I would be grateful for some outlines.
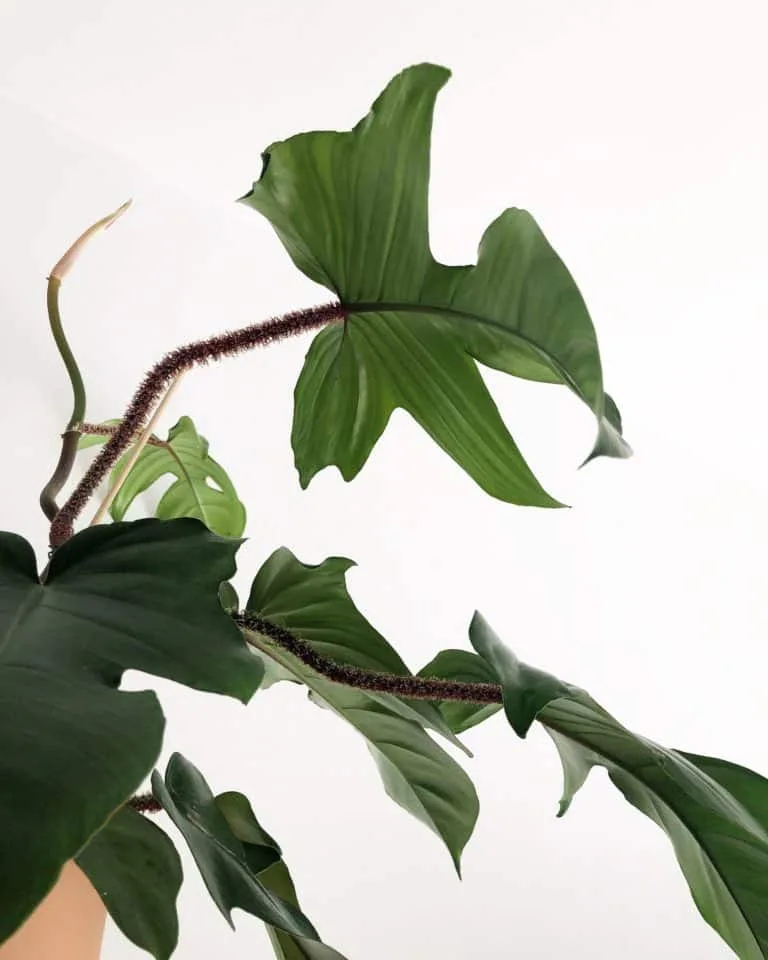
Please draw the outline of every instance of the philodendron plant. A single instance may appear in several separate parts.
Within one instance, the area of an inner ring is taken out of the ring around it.
[[[442,449],[489,494],[507,503],[552,508],[561,504],[540,485],[512,438],[478,370],[478,363],[518,377],[566,386],[594,412],[596,441],[587,458],[629,456],[616,405],[604,390],[597,340],[586,306],[570,274],[527,212],[508,208],[487,228],[473,266],[443,266],[429,252],[427,221],[430,130],[435,99],[450,73],[425,63],[396,75],[354,130],[301,134],[266,149],[260,178],[240,201],[267,217],[299,270],[334,294],[331,302],[177,348],[147,373],[121,417],[97,424],[86,420],[84,385],[62,329],[58,306],[59,286],[85,240],[117,215],[94,224],[58,263],[49,278],[48,303],[51,328],[73,384],[74,403],[56,470],[40,499],[51,525],[48,563],[39,574],[31,544],[15,533],[0,533],[0,943],[18,928],[53,887],[64,864],[74,859],[87,874],[122,933],[158,960],[170,957],[178,940],[176,900],[183,874],[173,840],[150,819],[161,808],[188,846],[214,901],[228,921],[237,907],[265,922],[277,958],[342,959],[343,944],[326,945],[302,910],[279,846],[261,825],[249,800],[234,789],[215,794],[191,760],[174,753],[164,773],[154,769],[163,741],[164,718],[156,693],[121,691],[123,671],[132,669],[247,702],[261,689],[282,680],[298,683],[366,738],[389,797],[435,831],[457,868],[479,812],[471,779],[435,738],[461,745],[456,737],[501,709],[519,738],[537,721],[550,733],[564,765],[563,814],[593,766],[604,766],[622,796],[666,831],[701,914],[743,960],[768,957],[768,780],[730,762],[664,748],[628,731],[582,689],[519,661],[478,612],[469,624],[469,647],[443,650],[416,674],[356,608],[344,584],[351,560],[335,556],[310,566],[281,546],[256,571],[248,598],[239,599],[230,583],[247,516],[237,490],[187,416],[162,439],[154,434],[156,419],[178,378],[190,368],[307,332],[316,332],[296,385],[292,443],[301,486],[329,464],[351,481],[362,468],[395,407],[406,409]],[[154,518],[123,519],[138,495],[169,474],[175,478],[159,500]],[[57,503],[80,450],[93,445],[98,451],[63,504]],[[91,525],[76,532],[77,519],[108,477],[111,482]],[[152,793],[136,793],[150,775]]]

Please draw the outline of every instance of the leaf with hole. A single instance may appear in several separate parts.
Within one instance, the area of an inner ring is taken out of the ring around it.
[[[555,742],[563,764],[565,784],[559,812],[562,816],[594,766],[603,766],[624,797],[667,833],[700,913],[742,960],[764,960],[768,955],[768,779],[728,761],[666,749],[627,730],[585,692],[521,662],[508,650],[478,613],[470,626],[470,641],[500,679],[503,686],[504,708],[509,722],[520,736],[524,737],[534,720],[540,721]]]
[[[432,116],[436,96],[450,75],[445,68],[425,63],[403,71],[390,82],[365,118],[349,132],[309,132],[272,145],[264,152],[262,175],[242,201],[267,217],[299,270],[335,293],[346,309],[346,319],[325,328],[313,341],[296,388],[292,442],[302,487],[326,466],[336,465],[347,481],[357,476],[395,409],[402,408],[489,494],[512,503],[549,507],[560,504],[542,489],[508,431],[475,363],[534,381],[565,384],[593,411],[599,428],[592,455],[629,456],[617,409],[605,392],[597,339],[585,303],[571,276],[528,212],[508,208],[484,232],[475,266],[446,266],[434,260],[429,247],[427,209]],[[470,178],[480,161],[475,158],[467,169]]]
[[[261,668],[218,601],[218,585],[234,573],[237,542],[214,535],[195,519],[167,521],[149,520],[92,527],[76,535],[53,554],[45,583],[38,578],[33,548],[17,534],[0,533],[0,864],[13,864],[13,870],[0,870],[0,943],[8,937],[52,887],[63,864],[74,857],[140,784],[153,765],[161,747],[164,719],[154,692],[123,692],[118,689],[124,670],[132,669],[177,681],[196,689],[226,694],[247,702],[261,680]]]
[[[192,517],[200,520],[213,531],[223,536],[239,538],[245,529],[246,513],[231,481],[221,466],[209,456],[207,439],[198,434],[192,419],[184,416],[170,430],[166,441],[157,440],[145,446],[110,507],[110,514],[114,520],[122,520],[137,497],[165,476],[172,474],[176,479],[160,498],[155,512],[158,519],[173,519],[181,517]],[[131,454],[130,449],[118,461],[111,473],[111,483],[115,482]],[[81,448],[97,442],[106,442],[107,436],[96,437],[89,435],[80,439]]]
[[[156,960],[168,960],[176,948],[178,937],[177,897],[183,879],[181,862],[175,847],[168,836],[152,822],[130,807],[121,807],[77,856],[77,863],[89,878],[116,925],[131,942],[150,953]]]

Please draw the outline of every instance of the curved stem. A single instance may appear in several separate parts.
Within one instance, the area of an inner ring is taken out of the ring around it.
[[[164,357],[150,370],[136,392],[121,421],[66,502],[52,520],[49,536],[50,548],[54,550],[73,535],[75,521],[110,469],[138,432],[143,429],[149,412],[171,383],[181,373],[214,360],[237,355],[258,346],[267,346],[278,341],[346,318],[346,310],[340,302],[333,303],[294,312],[180,347]]]
[[[374,692],[383,692],[410,699],[447,700],[476,704],[503,704],[501,684],[478,682],[466,682],[408,675],[398,675],[365,670],[329,659],[317,653],[311,645],[283,627],[245,611],[232,614],[232,619],[243,629],[246,642],[263,652],[263,645],[248,635],[248,631],[261,634],[319,674],[334,682],[347,686]]]
[[[53,337],[70,379],[73,393],[73,411],[66,428],[67,431],[72,430],[85,419],[86,397],[84,382],[77,363],[68,342],[62,325],[59,307],[59,292],[61,285],[61,279],[52,273],[48,280],[47,295],[47,305],[50,327]]]

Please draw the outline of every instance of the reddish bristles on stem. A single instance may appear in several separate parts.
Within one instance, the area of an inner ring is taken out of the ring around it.
[[[239,354],[258,346],[266,346],[283,339],[316,329],[345,318],[344,308],[338,301],[329,304],[297,311],[234,331],[225,333],[178,348],[167,355],[149,371],[137,391],[121,422],[89,468],[69,498],[56,515],[50,527],[50,548],[55,549],[71,537],[74,531],[74,523],[108,472],[144,425],[151,410],[175,378],[181,373],[208,362]]]

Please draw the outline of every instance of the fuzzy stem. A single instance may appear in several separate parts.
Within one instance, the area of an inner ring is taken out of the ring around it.
[[[122,470],[102,502],[92,520],[90,525],[95,525],[101,522],[126,480],[142,451],[149,441],[153,434],[153,430],[185,372],[183,370],[170,384],[143,432],[134,446]]]
[[[338,301],[320,306],[294,312],[237,330],[216,336],[181,347],[168,354],[151,369],[138,389],[119,425],[93,462],[78,485],[52,521],[49,537],[51,549],[55,549],[73,535],[75,521],[97,488],[123,451],[129,446],[135,434],[143,428],[149,411],[173,380],[182,372],[218,359],[239,354],[258,346],[266,346],[281,340],[346,318],[345,308]]]
[[[502,688],[500,684],[456,681],[408,675],[403,676],[374,671],[367,671],[331,660],[317,653],[312,646],[283,627],[248,612],[232,614],[234,621],[245,630],[245,639],[253,646],[259,646],[248,637],[247,631],[254,631],[265,636],[319,674],[330,680],[347,686],[374,692],[383,692],[410,699],[447,700],[476,704],[502,704]]]

